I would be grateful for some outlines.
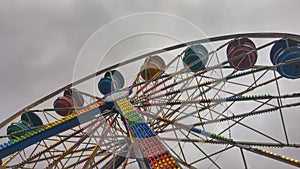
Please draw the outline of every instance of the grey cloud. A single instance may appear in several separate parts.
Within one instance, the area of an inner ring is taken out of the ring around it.
[[[71,1],[54,1],[50,0],[42,1],[37,1],[30,0],[26,1],[0,1],[0,8],[0,92],[0,113],[1,117],[6,117],[16,112],[28,104],[66,84],[72,81],[72,77],[75,63],[80,50],[90,35],[110,21],[129,14],[140,12],[161,12],[173,14],[186,19],[194,24],[202,30],[207,36],[213,36],[233,33],[246,32],[276,31],[289,32],[300,34],[299,9],[300,1],[295,0],[279,1],[268,0],[256,1],[241,1],[237,0],[219,1],[215,0],[207,1],[196,1],[192,0],[184,1],[145,2],[129,0],[129,1]],[[255,155],[246,153],[247,157],[259,167],[264,166],[255,163]],[[295,120],[292,124],[287,125],[292,130],[297,127]],[[297,85],[292,87],[296,89],[300,89]],[[292,117],[287,118],[292,120]],[[230,160],[229,156],[226,159]]]

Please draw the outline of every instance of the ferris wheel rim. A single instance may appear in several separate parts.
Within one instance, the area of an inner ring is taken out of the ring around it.
[[[244,36],[255,38],[293,38],[297,37],[298,40],[300,40],[300,36],[291,34],[278,33],[274,35],[274,33],[253,33],[249,34],[238,34],[228,35],[210,38],[193,41],[192,41],[182,44],[175,45],[170,47],[155,51],[154,52],[162,53],[163,52],[167,51],[166,49],[170,49],[168,51],[170,51],[178,48],[185,47],[179,45],[184,45],[186,46],[191,45],[197,43],[204,43],[211,42],[211,41],[207,41],[207,39],[212,39],[212,41],[216,41],[220,41],[220,39],[225,40],[239,37]],[[43,101],[42,99],[46,99],[44,101],[45,101],[51,98],[62,91],[66,89],[70,88],[74,85],[80,84],[81,83],[89,79],[89,78],[93,78],[109,70],[109,71],[115,68],[131,63],[135,61],[140,60],[150,55],[153,55],[153,51],[149,53],[145,54],[116,64],[112,66],[102,69],[91,75],[85,77],[76,81],[75,82],[65,86],[62,88],[46,96],[38,101],[32,104],[22,110],[27,111],[32,108],[28,107],[30,106],[34,106],[33,107],[39,104],[40,104],[39,101]],[[289,36],[286,35],[292,35],[296,37]],[[21,111],[17,113],[23,113],[21,109]]]
[[[240,37],[259,38],[288,38],[293,40],[300,41],[300,35],[290,33],[268,32],[261,32],[259,33],[249,33],[231,34],[220,36],[218,36],[196,40],[191,41],[184,43],[174,45],[161,49],[146,53],[131,59],[123,61],[98,71],[73,82],[67,85],[60,88],[36,101],[25,107],[0,123],[0,128],[4,127],[4,126],[12,121],[23,113],[53,97],[66,89],[68,89],[75,85],[81,84],[81,83],[93,78],[108,71],[119,67],[128,64],[145,58],[145,57],[161,53],[168,51],[170,51],[187,46],[199,43],[205,43],[225,40],[232,39]]]

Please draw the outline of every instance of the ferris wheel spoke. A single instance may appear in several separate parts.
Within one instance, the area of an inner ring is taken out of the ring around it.
[[[74,159],[78,159],[78,161],[80,161],[75,164],[70,166],[75,166],[87,161],[96,159],[94,158],[100,156],[101,156],[109,153],[110,149],[113,148],[111,144],[109,143],[106,145],[101,144],[104,146],[106,146],[107,149],[104,149],[99,150],[99,147],[98,148],[99,151],[97,151],[96,152],[95,147],[100,144],[96,144],[93,146],[86,147],[91,144],[89,143],[91,140],[90,138],[89,141],[83,148],[74,150],[71,156],[69,156],[67,162],[66,160],[64,166],[66,166],[68,162],[68,160]],[[94,165],[93,163],[93,167],[94,167],[98,164],[97,163],[96,161]],[[81,153],[77,156],[75,156],[76,153]],[[110,155],[109,156],[112,154],[110,152]],[[119,145],[122,146],[124,145]]]
[[[116,155],[112,157],[101,169],[105,169],[116,168],[120,167],[122,164],[126,159],[126,157],[122,156],[120,156]]]
[[[161,115],[166,116],[173,116],[171,115],[175,113],[175,111],[169,111],[171,110],[173,106],[169,106],[171,107]],[[176,101],[182,94],[183,93],[178,93],[174,95],[167,99],[170,101],[175,99]],[[161,106],[155,111],[158,112],[163,112],[162,110],[166,109],[166,106]],[[156,123],[150,123],[150,126],[159,125]],[[190,82],[191,81],[186,81],[185,85],[186,84],[189,84]],[[187,97],[190,98],[190,96]],[[179,110],[178,108],[177,110]]]
[[[35,158],[39,158],[42,156],[40,155],[45,155],[46,152],[48,152],[56,147],[69,139],[74,136],[80,133],[84,130],[89,127],[89,125],[85,125],[87,126],[84,126],[80,129],[75,131],[75,132],[64,138],[60,140],[58,140],[54,143],[51,145],[47,145],[45,141],[41,141],[43,142],[45,146],[43,147],[46,147],[42,150],[34,154],[32,154],[26,159],[22,161],[22,162],[15,166],[16,167],[21,167],[25,165],[26,163],[30,163],[31,160],[32,162]],[[95,120],[90,123],[91,124],[95,123]],[[39,146],[42,143],[38,143]],[[36,151],[32,151],[32,153],[34,152]],[[54,139],[53,141],[55,141]]]
[[[185,113],[185,109],[186,110],[191,106],[189,105],[182,105],[179,107],[175,109],[170,109],[175,105],[171,105],[170,108],[165,108],[165,109],[172,110],[173,111],[169,112],[169,114],[163,114],[164,117],[171,118],[175,120],[187,118],[192,116],[193,117],[195,113],[202,111],[205,109],[209,109],[210,106],[208,105],[209,106],[205,106],[201,105],[204,107],[199,110],[198,107],[199,106],[194,106],[198,109],[191,113]],[[200,94],[193,98],[196,98],[200,96],[202,94]],[[175,117],[171,117],[173,116],[175,115]],[[195,94],[194,92],[193,94]],[[205,119],[204,117],[203,119]]]
[[[250,112],[245,114],[237,115],[238,120],[232,120],[233,122],[234,123],[230,125],[218,134],[221,134],[233,127],[234,125],[238,124],[247,128],[253,131],[270,139],[281,144],[283,144],[282,142],[277,140],[273,138],[268,135],[265,134],[260,131],[257,130],[252,127],[249,126],[242,123],[241,122],[241,121],[250,116],[256,115],[257,114],[266,113],[270,113],[278,110],[284,108],[282,107],[278,107],[261,110],[258,110],[259,108],[263,106],[264,105],[260,105],[260,106],[256,108]],[[283,106],[286,108],[292,107],[295,106],[299,106],[299,101],[298,103],[290,104]],[[225,117],[224,120],[226,120],[229,118]],[[236,118],[235,116],[231,116],[232,118]],[[219,121],[223,121],[223,119],[222,119]],[[195,126],[197,126],[196,124]]]
[[[289,83],[297,84],[297,81],[287,81],[298,77],[300,44],[300,36],[283,33],[251,33],[228,35],[202,39],[176,45],[144,54],[139,56],[107,67],[65,86],[42,98],[9,117],[0,123],[0,129],[6,127],[8,134],[0,136],[1,141],[0,148],[0,167],[11,168],[40,168],[48,165],[49,168],[99,168],[103,169],[114,168],[156,168],[154,164],[160,160],[152,158],[151,150],[158,146],[164,150],[170,161],[179,167],[196,169],[206,165],[210,168],[222,168],[223,162],[229,155],[235,158],[233,165],[239,164],[246,168],[251,167],[251,160],[245,152],[251,152],[256,155],[255,160],[266,157],[282,163],[300,167],[300,161],[261,149],[281,148],[273,151],[298,154],[295,149],[300,147],[296,134],[292,132],[291,125],[298,116],[295,112],[300,105],[300,92],[294,88],[289,89]],[[79,89],[99,75],[103,75],[97,85],[101,95],[90,94],[87,89],[82,90],[73,88],[77,85],[84,83]],[[73,104],[59,108],[53,104],[53,108],[40,108],[53,103],[52,99],[60,100],[61,93],[66,100],[68,95]],[[120,106],[116,101],[120,99],[124,99],[135,112],[125,116],[125,112],[119,110]],[[270,53],[271,64],[267,65],[255,62],[265,59],[257,59],[257,55],[265,55],[266,51]],[[82,104],[75,105],[75,96],[70,96],[73,92],[77,92],[83,97]],[[26,124],[19,132],[10,132],[9,128],[20,126]],[[35,121],[30,116],[35,114],[42,122],[34,126]],[[152,133],[151,138],[136,126],[146,126],[146,133]],[[263,125],[255,125],[272,119],[272,124]],[[141,69],[135,70],[137,64],[143,63]],[[124,78],[120,71],[124,69],[127,71]],[[91,113],[92,108],[95,103],[97,111]],[[262,39],[257,47],[255,43],[258,38]],[[140,117],[139,121],[135,121],[135,117]],[[149,141],[156,144],[149,146]],[[13,148],[20,148],[16,151],[12,151]],[[97,126],[102,119],[102,125]],[[62,115],[62,111],[69,112]],[[74,117],[78,122],[72,121]],[[132,68],[127,69],[125,65]],[[285,69],[290,70],[289,74]],[[284,84],[288,84],[286,89]],[[143,136],[139,138],[141,132]]]
[[[99,148],[99,144],[96,144],[96,145],[93,149],[91,153],[88,157],[82,168],[83,169],[85,169],[91,167],[91,164],[94,159],[95,156]]]
[[[281,121],[285,136],[286,141],[289,145],[289,143],[288,135],[285,123],[283,114],[282,109],[283,106],[282,101],[281,99],[277,99],[278,106],[281,108],[279,109]],[[279,95],[281,95],[281,94],[278,81],[276,81],[276,87],[278,96]],[[274,76],[276,79],[276,74],[274,69],[273,74],[274,72]]]
[[[216,161],[212,159],[210,155],[209,155],[197,145],[196,145],[194,141],[193,141],[183,132],[181,128],[176,129],[183,134],[181,135],[184,135],[184,137],[187,141],[182,142],[185,143],[189,142],[189,143],[193,144],[194,148],[195,148],[201,152],[205,157],[205,159],[207,159],[214,165],[218,168],[222,168],[216,163]],[[181,156],[182,155],[184,159],[183,160],[181,159],[180,155],[177,155],[177,158],[180,158],[178,161],[179,163],[184,164],[184,166],[192,167],[193,163],[194,162],[189,162],[188,164],[184,157],[184,153],[181,147],[180,151]],[[180,145],[180,140],[182,140],[182,139],[177,137],[172,139],[174,141],[179,145]],[[173,149],[174,148],[169,147],[169,149],[172,149],[171,151],[175,154],[177,154]],[[176,130],[173,130],[174,133],[176,133]]]
[[[30,163],[28,162],[38,157],[39,158],[40,158],[38,154],[34,154],[34,152],[36,152],[38,147],[40,147],[42,143],[46,144],[44,143],[46,142],[39,142],[32,151],[30,155],[23,160],[22,163],[19,164],[14,167],[20,167],[24,166],[25,163]]]
[[[110,160],[108,161],[114,160],[115,156],[119,156],[119,153],[117,153],[110,150],[115,147],[110,146],[112,147],[107,147],[107,149],[106,150],[101,148],[102,149],[98,148],[99,149],[95,156],[93,160],[94,160],[94,163],[92,164],[91,165],[92,168],[97,167],[101,162],[102,164],[105,160],[107,161],[110,157]],[[121,149],[122,154],[123,153],[122,150],[126,150],[128,148],[123,146],[125,145],[118,145],[118,146],[114,148],[119,149]],[[105,155],[107,155],[102,158],[98,158],[101,154],[101,156]],[[91,158],[88,158],[84,160],[85,162],[89,160]],[[99,153],[99,152],[104,152],[100,154]],[[120,154],[122,155],[121,152]]]
[[[168,123],[171,123],[185,130],[191,131],[202,135],[207,136],[213,139],[227,143],[236,147],[238,147],[247,150],[256,154],[271,158],[278,161],[295,166],[300,167],[300,163],[299,160],[296,160],[292,158],[287,157],[268,151],[257,148],[250,146],[246,146],[238,144],[237,144],[230,138],[226,138],[226,137],[215,134],[199,129],[192,126],[190,126],[162,117],[144,112],[143,111],[143,115],[145,115],[151,117],[155,119],[158,119]]]
[[[152,99],[166,96],[174,94],[179,93],[186,91],[195,89],[201,87],[207,87],[207,85],[214,84],[214,83],[216,84],[212,86],[216,86],[223,82],[224,83],[225,81],[230,83],[230,79],[236,78],[247,75],[257,72],[262,71],[269,68],[266,67],[264,68],[259,68],[255,70],[237,74],[238,75],[233,74],[227,76],[223,78],[214,79],[199,83],[197,85],[185,87],[171,92],[164,93],[164,94],[155,95],[152,93],[157,93],[155,92],[148,94],[149,97],[150,95],[149,99]],[[268,71],[264,71],[266,72],[262,75],[254,82],[249,86],[246,86],[249,88],[246,90],[250,90],[251,86],[252,86]],[[166,90],[164,87],[157,91],[162,91]],[[225,93],[234,94],[227,91],[226,91],[222,90]],[[256,86],[251,89],[252,90],[253,90],[257,87]],[[220,87],[219,89],[220,91],[222,87]],[[232,82],[232,83],[237,84],[239,83],[236,83]],[[214,87],[210,87],[208,88],[212,88]],[[154,96],[151,96],[152,95]]]
[[[300,97],[300,93],[294,93],[292,94],[288,94],[279,96],[273,95],[267,95],[269,94],[262,95],[258,95],[240,96],[235,96],[220,98],[215,99],[211,98],[205,99],[189,100],[183,101],[176,101],[158,102],[144,102],[143,105],[146,106],[150,106],[169,105],[184,105],[206,103],[218,103],[218,104],[222,102],[230,102],[235,101],[235,102],[239,101],[243,101],[262,100],[275,99],[282,98],[286,99],[289,98],[293,98]]]
[[[181,105],[180,107],[175,110],[177,111],[169,112],[171,113],[167,115],[167,113],[165,114],[161,114],[165,117],[169,118],[173,115],[174,115],[175,112],[178,112],[176,113],[177,115],[171,119],[176,120],[177,120],[179,116],[179,115],[183,115],[186,114],[185,117],[190,117],[194,115],[184,113],[185,109],[188,109],[186,108],[190,107],[190,105],[184,106]],[[188,100],[191,97],[195,98],[200,97],[198,96],[202,94],[197,94],[199,95],[195,97],[194,94],[195,96],[196,92],[193,92],[192,95],[187,97]],[[199,110],[196,105],[195,104],[195,109],[196,107],[198,111]],[[168,124],[164,126],[164,128],[168,126]],[[218,95],[216,94],[213,96],[215,97]],[[179,109],[182,109],[180,112]],[[205,97],[205,93],[204,91],[204,95]],[[168,111],[170,110],[172,109],[168,109]],[[163,129],[162,127],[161,130]],[[183,119],[182,117],[181,119]],[[171,106],[172,108],[172,105]]]
[[[251,88],[249,88],[246,90],[235,95],[241,95],[246,93],[250,91],[255,89],[256,88],[270,83],[278,79],[276,78],[271,80],[270,80],[266,82],[262,83]],[[201,111],[204,111],[205,109],[209,109],[209,108],[217,105],[219,103],[215,103],[213,104],[206,106],[208,107],[203,107],[198,111],[190,112],[189,115],[192,115]],[[227,107],[227,108],[223,110],[224,111],[220,114],[222,114],[226,111],[232,106],[235,101],[234,101],[228,106]],[[184,116],[180,118],[176,119],[179,120],[183,120],[181,119],[186,118],[189,116],[187,115],[185,116]],[[263,104],[265,103],[258,101],[260,100],[256,100],[254,101],[259,102]],[[206,96],[205,99],[207,99]],[[276,107],[275,105],[274,107]]]
[[[130,154],[129,156],[130,151],[129,150],[122,165],[122,169],[126,169],[126,168],[129,163]]]
[[[180,150],[179,155],[180,153],[183,159],[183,162],[187,163],[187,161],[185,155],[183,151],[183,148],[180,142],[177,142],[177,146],[178,145]],[[173,132],[176,139],[178,139],[178,135],[177,134],[175,131],[175,129]]]
[[[166,109],[166,106],[162,106],[158,107],[155,108],[157,108],[156,112],[162,112],[163,109]],[[177,97],[178,98],[181,96],[179,95],[173,95],[172,97],[168,98],[168,100],[172,100],[176,98]],[[172,108],[172,106],[163,114],[167,115],[166,114],[170,113],[170,111]],[[159,125],[157,123],[153,122],[149,124],[151,125],[149,126],[153,127],[155,125]]]
[[[200,162],[204,160],[207,160],[208,158],[212,158],[213,156],[220,155],[220,153],[222,153],[235,147],[232,145],[231,146],[227,146],[224,148],[218,151],[208,155],[207,156],[200,159],[196,160],[190,163],[192,164],[192,165]]]
[[[216,166],[216,167],[221,169],[221,168],[216,162],[216,160],[213,160],[211,157],[211,155],[209,155],[195,143],[194,142],[190,142],[194,145],[194,147],[200,151],[205,157],[205,159],[209,159],[210,162],[215,166]],[[190,139],[187,135],[187,134],[186,134],[181,130],[178,131],[182,133],[182,135],[184,135],[186,139]],[[193,163],[190,163],[191,166]],[[191,133],[187,133],[189,134]]]
[[[102,143],[104,138],[107,136],[108,132],[111,128],[112,124],[116,121],[117,115],[115,117],[111,119],[111,120],[105,129],[106,130],[103,130],[100,136],[99,144],[98,142],[96,145],[89,156],[89,158],[88,158],[83,166],[83,169],[90,167],[91,163],[95,156],[97,152],[100,148],[100,146]]]
[[[96,131],[105,121],[103,119],[101,120],[100,121],[96,123],[94,127],[90,128],[90,130],[80,138],[77,142],[67,149],[50,163],[49,164],[46,168],[52,168],[59,162],[63,159],[69,154],[72,153],[73,150],[79,146],[82,142],[88,138],[90,134]],[[86,146],[88,145],[87,143]]]
[[[229,144],[222,141],[218,141],[209,139],[206,140],[199,137],[198,139],[192,138],[185,138],[181,137],[177,139],[172,137],[159,137],[165,142],[179,142],[194,143],[206,145],[206,144],[208,145],[212,144],[213,145],[229,145]],[[259,147],[264,148],[262,147],[277,148],[285,148],[283,147],[290,148],[300,148],[300,144],[282,144],[271,142],[263,142],[245,141],[235,141],[236,145],[237,144],[248,146],[252,146]]]
[[[238,120],[236,120],[232,119],[233,123],[233,124],[230,125],[226,128],[217,134],[219,134],[220,135],[229,130],[234,126],[237,124],[238,124],[248,129],[265,137],[281,144],[283,144],[283,143],[276,139],[271,137],[270,136],[265,134],[262,132],[257,130],[252,127],[251,127],[248,125],[242,123],[241,121],[247,117],[247,116],[244,116]],[[260,105],[253,110],[249,113],[248,112],[248,116],[251,115],[257,110],[263,106],[265,104]],[[219,114],[225,117],[227,117],[221,114]],[[218,114],[220,113],[216,112],[214,112]],[[269,100],[265,103],[266,104]]]
[[[190,169],[197,169],[197,168],[192,166],[192,165],[186,163],[175,157],[174,158],[177,162]]]
[[[67,166],[66,164],[65,168],[67,169],[72,168],[74,168],[88,159],[88,157],[86,157],[81,159],[80,159],[77,161]],[[96,153],[98,154],[95,155],[99,156],[97,155],[103,155],[101,154],[106,153],[106,157],[105,155],[102,159],[103,161],[107,158],[111,156],[112,154],[107,153],[106,150],[102,150]],[[100,163],[99,160],[98,162]]]
[[[229,121],[233,119],[239,119],[244,117],[248,117],[261,114],[269,113],[273,113],[278,110],[280,109],[294,107],[300,106],[300,102],[296,102],[298,103],[295,103],[283,105],[279,107],[269,108],[258,110],[254,110],[250,112],[246,113],[236,114],[229,116],[225,116],[222,118],[217,118],[212,120],[208,120],[204,122],[196,123],[193,124],[193,126],[199,126],[206,125],[214,123]],[[221,112],[220,114],[222,114]]]

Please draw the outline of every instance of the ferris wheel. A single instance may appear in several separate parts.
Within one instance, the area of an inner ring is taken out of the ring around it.
[[[138,56],[107,67],[57,90],[35,102],[3,121],[0,125],[1,132],[0,149],[1,168],[99,168],[103,169],[114,168],[217,168],[249,168],[257,158],[261,162],[267,161],[276,165],[282,164],[291,167],[300,167],[299,154],[300,141],[295,132],[295,126],[289,125],[296,122],[300,117],[298,113],[300,104],[300,89],[292,86],[299,86],[300,70],[300,35],[281,33],[248,33],[221,36],[198,40],[175,45]],[[91,78],[97,80],[98,94],[92,94],[80,88],[80,84],[88,83]],[[217,48],[212,48],[207,44],[213,44]],[[127,72],[127,67],[135,72]]]

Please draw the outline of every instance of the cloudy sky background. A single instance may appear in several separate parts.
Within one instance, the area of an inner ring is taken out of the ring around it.
[[[172,14],[186,19],[196,25],[208,36],[212,36],[235,33],[248,32],[276,31],[281,32],[300,33],[299,29],[300,25],[298,21],[298,17],[300,13],[296,8],[300,5],[300,1],[280,1],[276,2],[263,0],[259,3],[255,3],[247,1],[188,1],[182,2],[166,1],[158,3],[127,1],[110,1],[110,3],[106,3],[102,1],[94,1],[86,2],[65,0],[67,1],[19,1],[15,2],[11,1],[0,1],[0,49],[1,59],[0,66],[1,88],[1,114],[9,114],[15,112],[23,107],[54,90],[72,81],[72,77],[75,63],[81,49],[90,36],[100,28],[111,21],[126,15],[143,12],[160,12]]]
[[[249,32],[284,32],[300,34],[299,12],[300,1],[296,0],[276,1],[272,0],[250,1],[229,0],[225,1],[210,0],[204,1],[180,1],[176,2],[172,0],[160,2],[144,2],[128,0],[129,1],[79,1],[73,0],[55,1],[51,0],[39,1],[30,0],[26,1],[7,1],[0,1],[0,79],[1,77],[0,112],[1,118],[4,119],[29,104],[72,81],[76,61],[83,46],[93,33],[108,23],[114,20],[127,15],[144,12],[160,12],[174,15],[187,20],[195,25],[208,37],[227,34]],[[174,26],[174,32],[178,32],[185,31]],[[192,40],[197,39],[200,37],[190,37],[184,40]],[[144,24],[154,22],[148,19]]]

